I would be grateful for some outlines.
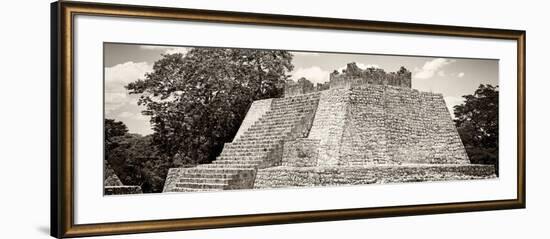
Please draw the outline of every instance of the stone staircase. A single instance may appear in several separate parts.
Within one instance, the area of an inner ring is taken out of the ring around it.
[[[285,141],[307,136],[313,120],[319,99],[320,94],[316,92],[292,97],[273,99],[270,110],[256,121],[241,135],[232,142],[225,144],[222,152],[212,163],[199,165],[192,168],[184,168],[170,169],[164,191],[169,192],[209,191],[253,188],[256,171],[259,169],[281,165],[283,146]]]

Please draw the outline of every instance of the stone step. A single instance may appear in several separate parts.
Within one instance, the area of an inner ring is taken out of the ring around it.
[[[253,124],[254,125],[263,125],[267,126],[280,125],[284,126],[289,125],[293,125],[300,121],[304,117],[302,116],[291,116],[293,117],[275,118],[262,118]]]
[[[297,112],[290,112],[286,111],[278,113],[275,113],[270,111],[263,115],[259,120],[274,119],[274,120],[279,119],[291,119],[295,117],[300,117],[304,115],[305,113],[312,112],[312,109],[311,111]]]
[[[216,160],[211,163],[214,164],[225,164],[227,165],[236,163],[239,164],[247,164],[245,163],[254,164],[260,164],[265,161],[263,160],[237,160],[219,159],[221,160]]]
[[[200,173],[187,173],[182,175],[182,177],[191,178],[213,178],[222,179],[220,178],[228,179],[228,180],[233,178],[236,174],[234,173],[216,173],[216,172],[212,170],[212,171]]]
[[[250,126],[247,130],[247,131],[256,130],[260,129],[259,130],[283,128],[288,128],[293,127],[299,123],[297,122],[300,122],[302,118],[299,119],[287,120],[285,121],[287,122],[277,122],[273,121],[265,122],[258,122]]]
[[[196,183],[186,182],[184,183],[176,183],[176,187],[185,188],[191,188],[210,189],[218,189],[222,190],[228,185],[224,183]]]
[[[255,128],[259,127],[264,128],[268,128],[287,127],[291,127],[295,125],[299,122],[300,122],[303,117],[299,117],[297,118],[288,119],[282,120],[268,120],[258,121],[252,125],[251,125],[249,129],[251,128]]]
[[[299,120],[291,120],[279,121],[272,120],[268,121],[258,121],[253,124],[254,125],[270,126],[292,126],[296,124]]]
[[[269,140],[274,141],[280,140],[285,138],[286,136],[294,127],[290,127],[286,129],[278,131],[274,133],[269,134],[265,132],[253,131],[247,132],[243,134],[240,140],[243,141],[248,141]]]
[[[318,101],[320,97],[319,95],[315,96],[303,96],[291,97],[279,98],[275,99],[272,101],[272,105],[286,104],[290,103],[309,102],[314,101]]]
[[[211,178],[189,177],[183,177],[179,179],[179,183],[197,183],[216,184],[228,184],[231,179],[232,178],[226,178],[222,177],[218,178],[213,177]]]
[[[253,130],[245,132],[242,136],[246,137],[244,138],[251,137],[257,137],[259,136],[260,138],[269,137],[278,137],[283,135],[287,132],[289,132],[292,128],[293,127],[288,127],[288,128],[277,130],[261,131],[263,130]]]
[[[275,122],[271,123],[262,123],[254,124],[247,129],[249,130],[260,129],[264,130],[277,129],[292,127],[292,126],[296,125],[296,124],[298,120],[292,121],[294,122],[283,123],[279,123]]]
[[[219,168],[221,169],[229,167],[233,168],[248,169],[254,169],[258,167],[258,165],[256,164],[239,164],[236,163],[232,164],[209,164],[204,166],[203,168]]]
[[[226,143],[224,146],[223,150],[229,150],[247,148],[245,149],[254,148],[274,148],[278,145],[277,144],[272,142],[266,143],[260,143],[251,141],[249,142],[242,142],[245,144],[240,144]]]
[[[252,151],[263,152],[268,151],[272,149],[276,148],[277,144],[273,143],[268,145],[264,144],[259,145],[259,144],[239,145],[233,145],[224,147],[223,151],[231,151],[235,152],[244,151]]]
[[[266,155],[271,152],[271,150],[263,151],[248,151],[244,150],[242,151],[224,151],[218,156],[253,156],[257,155],[259,157]]]
[[[276,107],[296,107],[312,105],[318,102],[315,100],[306,100],[304,101],[293,101],[295,102],[289,101],[277,101],[272,103],[271,108]]]
[[[240,137],[240,141],[249,141],[260,140],[279,141],[283,140],[286,136],[286,135],[267,136],[263,135],[253,134],[248,134],[245,133]]]
[[[275,144],[271,145],[273,146],[265,147],[259,147],[251,146],[249,147],[245,145],[237,146],[233,146],[230,148],[226,148],[221,152],[224,153],[234,153],[232,154],[238,153],[236,154],[243,152],[243,153],[250,152],[255,152],[259,154],[269,153],[275,149],[277,149],[279,145]]]
[[[276,105],[271,107],[270,110],[273,113],[293,111],[298,112],[306,110],[309,110],[315,107],[317,105],[314,103],[304,103],[302,104],[282,105]]]
[[[258,160],[264,158],[264,156],[275,150],[276,150],[280,147],[274,147],[270,149],[266,149],[266,151],[260,150],[255,150],[257,151],[244,149],[238,150],[224,150],[219,156],[219,157],[226,156],[230,157],[232,161],[232,159],[238,156],[247,157],[242,159],[245,160],[249,160],[255,158]]]
[[[275,128],[269,129],[265,129],[261,127],[252,127],[247,130],[243,135],[254,133],[256,134],[260,133],[265,134],[269,136],[274,136],[278,134],[279,132],[283,131],[288,130],[294,127],[293,124],[292,126],[288,126]]]
[[[311,111],[315,108],[313,106],[310,106],[306,107],[297,107],[277,108],[272,108],[263,115],[264,116],[279,116],[293,114],[295,115],[304,113],[305,112]]]
[[[301,111],[269,111],[265,113],[262,117],[263,118],[287,118],[299,116],[304,114],[305,113],[310,112],[310,110],[306,111],[307,110],[303,110]]]
[[[273,99],[272,104],[273,105],[281,104],[296,103],[305,102],[318,101],[320,97],[312,97],[306,96],[308,97],[291,97],[279,98]]]
[[[251,126],[245,133],[253,133],[251,132],[258,133],[275,133],[280,131],[285,130],[292,127],[291,125],[287,126],[280,126],[268,127],[264,127],[257,125],[253,125],[255,126]]]
[[[217,191],[221,191],[224,189],[208,189],[194,188],[178,187],[176,186],[173,190],[173,192],[208,192]]]
[[[275,125],[285,125],[294,124],[299,121],[303,118],[303,115],[289,115],[291,116],[287,116],[275,117],[276,116],[271,117],[267,117],[261,118],[252,125],[264,125],[268,126]]]
[[[208,173],[215,174],[235,174],[243,171],[245,169],[239,168],[209,168],[202,166],[208,164],[202,164],[186,172],[183,172],[182,175],[193,174],[199,174],[204,173],[204,174]]]
[[[213,162],[220,161],[247,161],[262,160],[262,161],[267,158],[267,155],[260,155],[242,156],[237,156],[221,155],[216,158],[218,159]]]
[[[249,140],[242,140],[240,139],[229,144],[233,145],[230,147],[238,146],[242,146],[247,147],[253,145],[270,145],[279,144],[279,141],[275,141],[272,139],[267,139]]]

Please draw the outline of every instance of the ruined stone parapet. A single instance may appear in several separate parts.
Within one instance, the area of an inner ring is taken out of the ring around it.
[[[348,88],[370,84],[371,85],[387,85],[400,87],[411,88],[412,73],[402,66],[399,71],[387,73],[381,69],[372,67],[364,70],[359,68],[355,63],[349,63],[342,73],[335,71],[330,74],[330,89],[341,88]]]
[[[330,81],[325,83],[318,83],[315,85],[304,77],[301,78],[296,81],[290,80],[286,81],[285,86],[285,91],[284,96],[288,97],[331,89],[338,89],[342,88],[347,89],[369,85],[383,85],[407,88],[411,88],[412,84],[411,81],[412,73],[402,66],[399,71],[387,73],[381,69],[372,67],[363,70],[356,65],[356,63],[348,63],[346,69],[342,70],[342,73],[335,71],[330,74]]]
[[[317,90],[313,83],[306,79],[306,78],[302,77],[296,82],[292,80],[288,80],[285,85],[285,89],[284,96],[286,97],[290,97],[298,95],[305,94],[317,91]]]

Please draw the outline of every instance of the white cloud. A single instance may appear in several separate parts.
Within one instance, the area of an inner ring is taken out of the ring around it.
[[[140,46],[141,49],[152,50],[158,50],[163,51],[163,54],[169,54],[182,53],[184,56],[189,50],[189,48],[187,47],[179,47],[161,46],[143,45]]]
[[[117,110],[129,104],[137,106],[135,97],[130,96],[125,88],[127,84],[135,81],[144,78],[145,73],[152,71],[152,65],[145,62],[133,63],[135,62],[125,62],[127,63],[120,64],[110,67],[105,67],[105,109],[107,116],[111,116],[111,114],[115,114]]]
[[[135,114],[127,111],[123,111],[125,112],[120,112],[122,113],[118,114],[118,117],[123,118],[130,118],[135,116]]]
[[[127,63],[120,64],[110,67],[105,67],[105,117],[115,119],[123,122],[127,125],[130,132],[137,133],[144,135],[152,133],[149,121],[150,117],[141,114],[143,107],[137,105],[138,95],[129,95],[125,87],[129,83],[133,82],[139,79],[143,79],[145,74],[152,71],[152,65],[145,62],[125,62]]]
[[[454,118],[454,106],[457,105],[464,103],[464,98],[461,97],[447,96],[445,97],[444,98],[445,102],[448,109],[450,113],[452,118]]]
[[[142,45],[138,46],[142,49],[155,50],[161,49],[165,49],[166,48],[165,46],[149,45]]]
[[[464,72],[460,72],[460,74],[459,72],[457,76],[460,78],[464,77],[465,75],[465,73]]]
[[[165,50],[164,54],[170,54],[181,53],[183,55],[188,54],[186,53],[190,50],[188,48],[180,47],[176,47],[174,48],[170,48]]]
[[[442,70],[437,72],[438,76],[443,77],[447,76],[446,75],[445,71]]]
[[[323,83],[329,81],[329,74],[330,72],[324,70],[317,66],[313,66],[315,67],[304,68],[300,68],[296,70],[292,73],[292,77],[294,80],[298,80],[299,78],[304,77],[310,81],[315,84],[318,83]]]
[[[420,79],[428,79],[434,76],[436,73],[441,72],[440,69],[449,64],[453,63],[455,61],[443,58],[437,58],[432,60],[425,63],[421,69],[415,69],[415,73],[413,77],[413,78]]]

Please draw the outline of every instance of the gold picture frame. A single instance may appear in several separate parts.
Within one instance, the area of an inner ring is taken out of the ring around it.
[[[389,22],[279,15],[172,8],[60,1],[51,4],[51,36],[52,40],[51,77],[52,88],[51,139],[51,235],[55,237],[71,237],[199,229],[324,221],[447,213],[525,208],[525,84],[526,68],[525,63],[526,31],[510,30]],[[241,24],[330,29],[443,36],[448,36],[514,40],[517,44],[517,198],[509,200],[502,200],[397,206],[387,207],[344,209],[298,212],[273,213],[263,214],[157,220],[92,224],[74,224],[74,160],[73,156],[74,142],[74,82],[73,75],[74,17],[78,15],[92,15],[96,16],[185,21],[199,21]]]

